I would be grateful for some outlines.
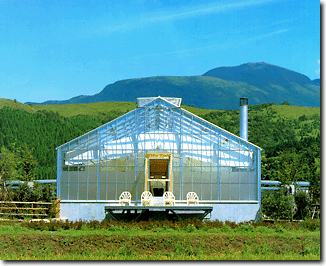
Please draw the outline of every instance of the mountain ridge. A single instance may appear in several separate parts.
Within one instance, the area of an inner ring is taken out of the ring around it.
[[[177,97],[182,98],[182,102],[187,105],[192,105],[199,108],[216,109],[234,109],[238,108],[238,98],[243,97],[249,97],[249,104],[273,103],[278,104],[285,102],[298,106],[320,107],[320,91],[318,79],[312,81],[306,76],[297,72],[273,65],[262,62],[260,63],[248,63],[232,67],[220,67],[212,69],[202,75],[196,76],[164,76],[148,77],[133,79],[120,80],[106,86],[100,92],[90,96],[84,95],[77,96],[68,100],[58,101],[48,101],[41,103],[28,102],[25,104],[61,104],[115,101],[135,102],[137,97],[155,97],[159,95],[163,97]]]

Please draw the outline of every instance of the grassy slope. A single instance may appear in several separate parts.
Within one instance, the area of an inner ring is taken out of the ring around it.
[[[107,113],[118,109],[120,111],[125,113],[134,109],[138,106],[135,102],[99,102],[101,103],[78,104],[56,105],[33,105],[32,108],[36,110],[44,110],[58,112],[60,115],[68,117],[78,115],[95,115],[99,112]],[[316,114],[320,114],[320,108],[314,107],[304,107],[285,105],[273,105],[268,107],[277,112],[277,116],[283,117],[285,118],[296,119],[303,115],[310,116]],[[187,106],[182,105],[182,108],[190,112],[200,116],[208,113],[214,110],[210,109],[199,108]],[[262,114],[267,113],[267,107],[262,113]]]
[[[86,224],[78,229],[61,229],[57,231],[53,228],[48,231],[34,230],[19,224],[12,225],[0,224],[0,259],[13,260],[21,259],[52,260],[74,260],[78,259],[113,260],[213,260],[315,260],[320,260],[320,229],[312,231],[300,229],[292,229],[280,225],[262,226],[255,227],[246,225],[233,228],[227,225],[210,228],[205,227],[198,229],[191,223],[181,229],[182,224],[176,224],[173,228],[166,226],[144,229],[141,223],[125,227],[123,224],[112,225],[108,228],[89,228]],[[31,241],[36,245],[30,245]]]
[[[31,113],[36,112],[36,109],[34,109],[34,106],[32,107],[16,101],[8,99],[0,98],[0,109],[4,107],[9,107],[24,110]]]
[[[130,111],[136,108],[137,106],[136,102],[105,102],[82,104],[49,105],[27,105],[17,102],[16,103],[12,100],[4,99],[0,99],[0,109],[6,106],[21,109],[30,112],[35,112],[39,110],[43,110],[57,112],[61,115],[65,117],[69,117],[79,115],[96,115],[99,113],[107,113],[118,110],[123,113]],[[320,115],[320,108],[314,107],[305,107],[286,105],[272,105],[262,111],[260,111],[262,115],[267,113],[268,109],[276,110],[276,116],[285,118],[290,119],[298,119],[301,115],[311,116],[316,114]],[[201,116],[216,110],[210,109],[199,108],[188,106],[182,105],[182,108],[196,115]]]

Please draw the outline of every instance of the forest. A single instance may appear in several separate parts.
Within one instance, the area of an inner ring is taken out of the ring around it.
[[[22,104],[16,103],[0,107],[0,175],[5,180],[17,180],[56,179],[56,152],[55,148],[97,127],[114,119],[135,108],[136,104],[109,102],[88,104],[27,106],[23,108],[17,108]],[[320,199],[320,108],[296,107],[285,102],[281,104],[262,104],[249,106],[249,141],[262,148],[262,180],[276,180],[286,184],[296,181],[308,181],[313,195],[313,201],[318,203]],[[239,136],[239,110],[210,110],[182,105],[183,108],[224,129]],[[78,111],[65,112],[66,107],[73,108]],[[101,109],[96,109],[99,105]]]

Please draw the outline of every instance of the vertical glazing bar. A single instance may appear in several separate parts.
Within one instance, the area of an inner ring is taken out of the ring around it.
[[[138,184],[137,179],[139,174],[138,161],[138,139],[139,135],[138,130],[138,120],[137,109],[135,109],[134,114],[135,128],[134,135],[135,133],[134,142],[134,153],[136,154],[135,161],[135,180],[136,184],[135,193],[136,193],[135,200],[138,200]]]
[[[210,140],[209,145],[210,148],[209,152],[211,156],[210,157],[210,169],[209,167],[210,171],[210,195],[209,199],[212,200],[212,167],[214,155],[214,144],[212,142],[212,137],[211,130],[208,131],[210,132],[206,134],[209,134],[209,142]],[[210,130],[211,129],[211,125],[209,125]]]
[[[183,113],[181,109],[180,112],[180,128],[179,137],[180,135],[179,142],[179,174],[179,199],[182,200],[182,117]]]
[[[169,176],[170,182],[169,191],[173,193],[173,157],[172,152],[169,156]]]
[[[89,133],[87,136],[87,168],[86,183],[86,192],[87,190],[86,194],[87,193],[86,197],[87,201],[89,199],[88,194],[89,196],[89,172],[90,160],[89,155],[90,157],[89,150]]]
[[[109,176],[108,167],[108,150],[107,152],[108,147],[106,145],[106,149],[104,151],[105,163],[106,161],[105,166],[105,170],[106,168],[105,175],[105,200],[108,200],[108,174]],[[107,124],[105,134],[106,141],[105,142],[107,145],[108,141],[108,129],[109,127],[107,122]]]
[[[123,138],[125,139],[124,142],[121,142],[121,152],[123,158],[124,164],[124,191],[128,190],[127,189],[127,157],[127,151],[126,149],[127,145],[127,138]],[[125,126],[123,130],[125,132],[121,133],[125,136],[127,136],[126,128]],[[127,123],[126,115],[124,118],[124,124],[126,127],[126,121]],[[119,140],[121,141],[121,139]]]
[[[101,162],[101,151],[102,151],[101,147],[101,143],[100,139],[99,130],[96,131],[97,135],[97,140],[98,152],[98,156],[97,173],[97,199],[100,200],[100,182],[101,176],[100,172],[101,164],[100,166]]]
[[[200,184],[201,182],[200,195],[201,193],[200,200],[202,200],[203,190],[202,185],[203,179],[202,181],[203,169],[203,165],[202,167],[203,163],[203,134],[202,125],[202,121],[200,121],[201,128],[200,132],[201,136],[201,159],[200,163],[201,175]]]
[[[61,190],[60,185],[61,187],[62,168],[62,159],[61,148],[58,148],[57,151],[57,186],[56,184],[57,190],[57,197],[61,198]]]
[[[240,177],[242,174],[242,172],[240,172],[241,168],[241,142],[242,141],[238,140],[238,146],[239,148],[238,152],[239,156],[238,167],[239,170],[238,175],[238,200],[241,200],[240,196],[241,194],[241,192],[240,187],[241,189],[240,181]]]
[[[68,201],[70,199],[69,195],[70,185],[70,161],[69,163],[70,159],[70,156],[68,156],[68,164],[67,169],[68,167],[67,183],[67,197]],[[70,152],[70,142],[68,146],[69,147],[68,149]]]
[[[77,194],[76,198],[78,201],[79,197],[79,181],[80,175],[79,170],[80,166],[79,168],[79,164],[78,162],[77,169],[77,188],[76,186]]]
[[[149,160],[146,156],[145,161],[145,172],[144,170],[145,174],[145,190],[143,191],[148,191],[148,174],[149,170],[148,169]]]
[[[221,200],[220,197],[220,131],[218,134],[218,145],[217,149],[218,147],[217,156],[217,200]]]
[[[118,172],[117,174],[118,166],[117,168],[118,161],[118,157],[116,156],[115,159],[115,175],[116,179],[115,186],[115,199],[117,200],[119,195],[118,194],[118,190],[117,192],[118,187],[118,183],[117,185],[118,179],[117,180]],[[115,149],[115,154],[117,155],[118,154],[117,151],[118,147],[117,132],[117,121],[115,121],[114,133],[115,135],[115,144],[116,142]]]
[[[194,186],[193,169],[194,169],[193,167],[194,149],[193,138],[191,138],[191,151],[192,157],[190,161],[191,163],[190,170],[191,168],[191,191],[194,191]],[[191,116],[191,136],[193,136],[193,127],[194,125],[193,120],[193,116]]]
[[[144,176],[144,180],[146,180],[146,151],[147,153],[146,146],[146,142],[147,132],[146,128],[147,124],[146,125],[147,121],[147,112],[148,108],[144,108],[144,127],[143,131],[144,137],[143,135],[144,141],[143,147],[144,153],[145,167]],[[146,188],[146,181],[145,181],[143,189],[145,190],[143,191],[147,191]]]
[[[256,167],[257,169],[257,184],[258,190],[257,188],[258,196],[258,200],[260,205],[261,203],[261,153],[260,149],[256,148],[257,152],[256,151],[257,157],[257,161],[256,159],[257,163]]]

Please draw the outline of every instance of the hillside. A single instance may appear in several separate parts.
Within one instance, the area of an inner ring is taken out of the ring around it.
[[[238,109],[239,97],[248,97],[250,104],[254,105],[264,103],[274,103],[278,104],[286,102],[296,106],[320,107],[320,89],[317,80],[311,81],[308,77],[290,70],[264,63],[250,63],[239,66],[217,68],[207,72],[202,76],[164,76],[122,80],[108,85],[100,92],[91,96],[77,96],[68,100],[62,101],[48,101],[41,104],[62,104],[85,103],[114,101],[135,102],[138,97],[179,97],[183,99],[183,103],[187,105],[192,105],[198,108],[217,109]]]
[[[34,172],[36,179],[56,179],[56,152],[55,148],[132,110],[136,107],[136,103],[120,102],[113,102],[82,104],[58,105],[40,105],[28,106],[11,100],[0,100],[0,124],[1,128],[0,141],[1,152],[5,152],[4,148],[21,151],[20,147],[32,153],[38,164]],[[262,179],[273,180],[278,180],[284,183],[297,180],[310,182],[315,199],[319,199],[320,183],[320,108],[291,106],[286,104],[279,105],[263,103],[265,104],[249,105],[249,141],[262,148]],[[198,108],[182,105],[183,108],[216,125],[239,136],[239,110],[219,110]],[[2,158],[7,158],[0,153],[0,167]]]

